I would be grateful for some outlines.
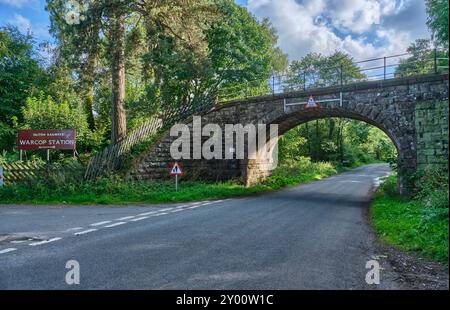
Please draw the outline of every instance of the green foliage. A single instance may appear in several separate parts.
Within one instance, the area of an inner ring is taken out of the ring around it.
[[[385,242],[396,246],[402,249],[412,251],[422,256],[437,260],[448,265],[449,253],[449,230],[448,207],[448,183],[444,186],[442,191],[436,189],[422,197],[411,200],[406,200],[398,195],[396,189],[397,181],[395,176],[390,176],[380,189],[376,195],[372,205],[372,216],[375,229]],[[447,206],[439,204],[433,206],[428,203],[429,199],[442,201],[447,200]],[[443,195],[439,198],[436,197],[430,198],[435,195]],[[446,213],[441,211],[446,210]]]
[[[428,167],[422,171],[418,171],[414,177],[417,181],[416,184],[418,191],[415,197],[419,201],[430,210],[430,216],[444,217],[448,218],[449,200],[449,184],[448,169]]]
[[[335,51],[332,55],[326,56],[319,53],[309,53],[300,60],[291,62],[289,69],[289,75],[287,91],[300,90],[306,85],[306,87],[323,87],[327,86],[340,85],[341,81],[341,70],[342,72],[342,83],[345,84],[351,81],[361,80],[366,76],[361,73],[358,66],[353,63],[353,59],[349,55],[339,51]]]
[[[443,46],[448,46],[449,42],[449,2],[446,0],[427,0],[426,3],[428,17],[427,24],[431,30],[435,33],[437,39]]]
[[[17,28],[11,27],[1,27],[0,32],[0,121],[10,123],[10,119],[13,115],[21,119],[20,111],[21,107],[25,105],[26,98],[30,95],[43,78],[45,74],[44,70],[40,67],[37,57],[33,47],[33,38],[29,35],[22,35]]]
[[[297,161],[281,165],[275,170],[273,176],[263,183],[255,186],[247,187],[236,182],[213,183],[182,181],[179,192],[175,192],[173,181],[146,182],[125,180],[114,175],[94,181],[84,181],[75,173],[74,178],[70,178],[70,174],[64,172],[70,170],[64,169],[66,162],[60,164],[61,169],[57,169],[43,178],[33,182],[0,188],[0,199],[1,203],[65,204],[118,204],[141,203],[160,203],[182,201],[189,201],[205,199],[215,199],[260,193],[281,188],[287,185],[293,185],[313,181],[336,173],[336,169],[330,163],[313,163],[307,158],[302,158]]]
[[[331,163],[325,162],[319,162],[313,163],[309,157],[300,157],[293,159],[285,160],[276,168],[272,174],[263,184],[267,185],[274,189],[278,189],[290,185],[294,185],[304,183],[310,181],[318,180],[337,173],[336,168]]]
[[[396,162],[396,149],[392,141],[383,131],[364,122],[338,118],[328,118],[309,122],[298,126],[290,130],[283,135],[279,141],[279,158],[282,163],[285,160],[295,159],[301,156],[309,157],[314,161],[330,161],[351,167],[378,161],[392,162]]]
[[[39,129],[76,129],[77,135],[77,141],[80,147],[84,148],[90,143],[91,135],[87,125],[86,115],[80,105],[72,107],[66,102],[56,103],[51,96],[45,96],[42,91],[37,97],[31,97],[27,98],[26,105],[22,110],[25,124],[24,128]]]
[[[1,27],[0,30],[0,150],[11,150],[15,144],[17,123],[22,120],[21,109],[25,104],[28,96],[36,92],[36,90],[45,85],[47,78],[45,70],[40,67],[39,61],[34,49],[34,42],[31,35],[23,35],[14,27]]]
[[[394,73],[396,77],[402,77],[414,75],[435,73],[434,62],[435,52],[432,46],[432,42],[428,39],[418,39],[410,45],[407,50],[412,56],[405,59],[401,59],[399,65],[396,69]],[[448,57],[448,51],[436,51],[436,58],[444,58]],[[444,62],[441,60],[436,64],[443,66],[448,65],[448,60]]]
[[[263,86],[267,86],[268,79],[273,72],[285,70],[287,63],[287,56],[282,53],[276,46],[277,38],[275,31],[267,19],[259,22],[244,8],[234,3],[234,0],[219,1],[218,9],[220,13],[220,17],[207,33],[206,37],[210,51],[210,57],[213,69],[213,74],[217,76],[216,81],[222,87],[234,87],[236,91],[240,91],[239,87],[246,87],[244,83],[250,81],[257,81],[255,85],[251,85],[253,89]]]

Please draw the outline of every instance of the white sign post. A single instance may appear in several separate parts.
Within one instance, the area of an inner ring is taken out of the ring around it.
[[[178,190],[178,176],[183,174],[183,173],[178,163],[179,162],[175,162],[171,170],[170,175],[175,175],[175,186],[177,192]]]
[[[3,168],[4,167],[0,166],[0,186],[1,188],[4,184]]]

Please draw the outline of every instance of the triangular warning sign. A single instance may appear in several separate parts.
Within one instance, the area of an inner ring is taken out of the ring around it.
[[[312,97],[314,96],[310,96],[310,97],[306,105],[306,108],[317,108],[318,106],[318,105],[314,98]]]
[[[175,162],[171,170],[170,175],[181,175],[183,173],[178,163],[179,162]]]

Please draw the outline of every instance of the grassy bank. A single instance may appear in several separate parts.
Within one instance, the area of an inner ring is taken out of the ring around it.
[[[209,183],[182,181],[179,192],[175,192],[173,181],[146,182],[134,181],[125,181],[117,177],[104,178],[96,182],[74,181],[69,178],[65,179],[60,176],[53,178],[49,176],[43,180],[7,187],[0,189],[0,203],[59,204],[116,204],[139,203],[156,203],[179,202],[209,199],[216,199],[255,194],[279,189],[289,185],[295,185],[314,181],[335,174],[342,169],[336,167],[329,163],[313,163],[307,158],[300,158],[299,160],[287,162],[279,166],[264,183],[248,187],[243,186],[237,182]]]
[[[436,186],[422,189],[417,196],[410,198],[404,198],[399,196],[396,191],[396,177],[391,175],[376,194],[373,203],[371,211],[375,230],[386,243],[397,247],[403,250],[411,251],[423,257],[441,262],[448,265],[449,253],[449,229],[448,206],[448,186]]]

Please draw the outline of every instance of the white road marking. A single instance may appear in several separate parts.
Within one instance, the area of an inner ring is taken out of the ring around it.
[[[166,208],[164,209],[160,209],[159,212],[169,211],[175,208]]]
[[[23,243],[29,241],[30,239],[26,240],[16,240],[10,241],[10,243],[17,244]]]
[[[143,216],[145,217],[141,217],[130,220],[130,221],[134,222],[146,219],[149,217],[147,216]]]
[[[175,208],[176,209],[180,209],[185,208],[190,206],[188,205],[182,205]]]
[[[152,215],[154,217],[169,214],[166,212],[162,212],[164,213],[160,213]]]
[[[214,202],[206,202],[208,203],[204,203],[199,206],[204,206],[212,204]]]
[[[173,213],[183,211],[183,209],[177,209],[170,211],[170,213]]]
[[[59,237],[57,237],[47,240],[31,243],[28,245],[33,246],[41,245],[56,241],[63,239]]]
[[[193,206],[186,209],[193,209],[201,207],[201,205],[197,205],[199,206]]]
[[[122,221],[131,219],[135,217],[136,216],[128,216],[124,217],[116,219],[118,221]]]
[[[66,230],[65,231],[65,232],[69,232],[78,230],[82,230],[84,228],[82,227],[73,227],[75,228],[70,228]]]
[[[106,225],[105,227],[109,228],[121,225],[126,224],[126,222],[116,222],[118,223],[109,224],[111,225]],[[134,218],[133,216],[132,218]]]
[[[3,254],[17,250],[16,248],[7,248],[3,250],[0,250],[0,254]]]
[[[99,222],[95,223],[89,225],[91,226],[98,226],[106,224],[111,223],[111,221],[100,221],[102,222]]]
[[[96,231],[98,230],[96,229],[90,229],[83,231],[74,233],[74,235],[81,235]]]
[[[151,211],[153,212],[149,212],[138,214],[138,216],[145,216],[157,213],[157,211]]]
[[[214,203],[219,203],[224,201],[226,200],[216,200],[218,201],[214,201]]]

